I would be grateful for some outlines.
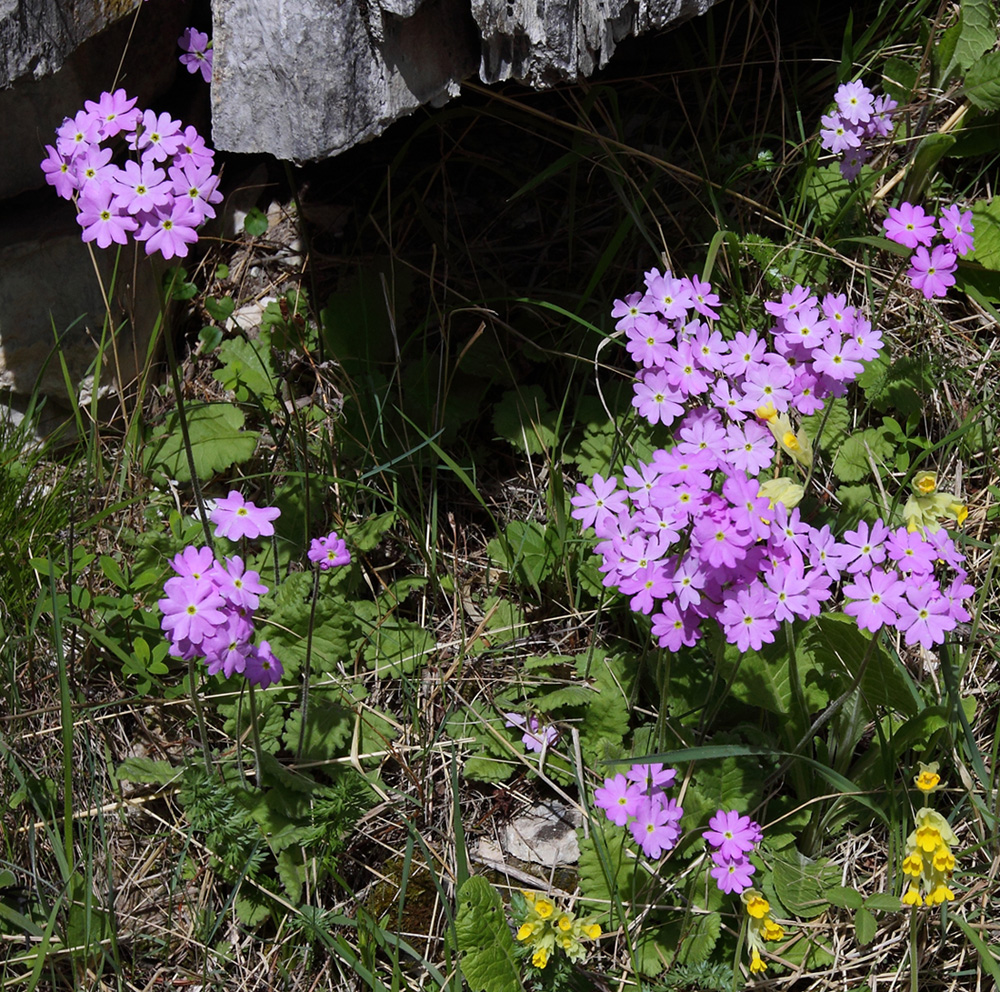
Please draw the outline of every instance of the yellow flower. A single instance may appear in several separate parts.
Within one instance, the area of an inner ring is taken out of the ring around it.
[[[940,833],[934,826],[921,826],[916,831],[916,842],[918,847],[923,851],[929,854],[933,854],[942,843],[942,838]]]
[[[534,908],[538,915],[543,920],[548,919],[554,911],[554,904],[544,899],[535,899]]]
[[[536,968],[543,969],[545,968],[548,962],[548,950],[544,947],[539,947],[534,953],[532,957],[532,963]]]
[[[768,941],[777,941],[783,939],[784,932],[782,927],[769,918],[763,921],[763,927],[762,931],[764,939]]]
[[[927,905],[935,905],[954,900],[954,895],[953,891],[943,884],[939,884],[935,889],[926,896],[926,901]]]
[[[949,873],[953,872],[956,865],[956,860],[954,856],[946,846],[942,845],[935,853],[933,859],[933,865],[935,870],[942,873]]]
[[[517,933],[517,941],[526,941],[534,934],[535,924],[531,922],[526,922],[522,924]]]
[[[765,421],[770,422],[774,420],[778,417],[778,413],[773,404],[769,401],[756,409],[755,413],[757,417]]]
[[[915,885],[911,885],[902,897],[902,902],[904,905],[915,906],[921,906],[923,903],[918,889]]]
[[[923,862],[919,852],[914,852],[906,856],[903,862],[902,867],[903,872],[918,879],[923,869]]]
[[[939,766],[937,762],[927,765],[919,762],[920,772],[914,779],[916,787],[923,792],[928,794],[936,790],[940,784],[941,780],[938,770]]]
[[[914,478],[913,483],[914,488],[922,495],[927,495],[934,492],[937,487],[937,473],[932,471],[923,471],[918,473]]]
[[[595,940],[599,938],[601,934],[601,927],[597,924],[584,924],[581,926],[581,930],[586,939]]]
[[[747,914],[756,919],[762,919],[769,913],[770,907],[768,901],[758,894],[754,894],[746,901]]]
[[[761,957],[759,953],[756,949],[753,949],[750,967],[751,973],[756,974],[763,973],[766,969],[766,964]]]
[[[560,915],[557,923],[557,927],[564,932],[569,931],[573,925],[573,920],[572,915],[564,913]]]

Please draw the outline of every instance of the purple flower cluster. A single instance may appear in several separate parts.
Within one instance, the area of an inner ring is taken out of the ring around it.
[[[223,562],[218,562],[210,548],[190,546],[170,561],[176,575],[167,580],[164,587],[165,597],[158,602],[162,614],[161,627],[171,643],[171,655],[186,660],[203,657],[210,675],[221,672],[227,679],[235,673],[244,675],[249,682],[264,688],[281,679],[282,667],[271,651],[268,641],[252,644],[254,634],[253,611],[259,605],[259,597],[268,592],[256,571],[246,570],[240,556],[227,557]]]
[[[633,765],[626,774],[619,773],[605,780],[604,786],[594,790],[595,805],[604,810],[608,818],[618,826],[627,826],[633,838],[647,857],[657,859],[676,845],[681,835],[680,824],[683,811],[675,799],[666,797],[665,792],[673,783],[676,776],[675,769],[666,769],[659,763]]]
[[[867,523],[838,542],[828,526],[818,529],[802,519],[793,498],[765,495],[757,476],[771,468],[777,449],[804,465],[812,458],[807,436],[793,428],[790,416],[817,413],[827,396],[838,396],[881,348],[881,334],[842,297],[828,294],[821,301],[800,285],[764,306],[775,322],[768,332],[739,331],[730,342],[700,316],[714,316],[719,301],[708,284],[653,271],[646,273],[647,292],[616,301],[613,313],[626,335],[629,353],[641,364],[632,405],[653,424],[676,425],[672,447],[655,451],[650,462],[624,468],[624,486],[596,474],[591,485],[578,484],[571,515],[596,531],[604,585],[627,595],[632,610],[652,616],[652,630],[662,647],[675,651],[699,641],[705,619],[719,623],[727,640],[745,651],[773,641],[781,621],[816,617],[846,570],[851,577],[887,558],[882,543],[889,531],[880,521],[872,553]],[[920,571],[923,602],[911,575],[907,603],[945,619],[912,621],[909,611],[881,609],[876,615],[919,641],[932,636],[937,644],[965,613],[960,602],[965,587],[960,556],[948,536],[917,533],[908,539],[956,571],[947,577]],[[847,594],[856,600],[871,599],[867,591]],[[900,561],[900,574],[913,571]]]
[[[863,84],[858,80],[839,86],[835,94],[836,110],[821,118],[821,144],[823,148],[841,156],[840,169],[844,178],[849,181],[857,177],[863,164],[871,157],[871,149],[867,142],[873,139],[887,137],[894,127],[890,116],[898,103],[887,96],[877,97]]]
[[[344,540],[335,531],[324,537],[314,539],[311,543],[308,553],[309,560],[318,565],[321,570],[326,570],[351,563],[351,555]]]
[[[184,52],[179,58],[180,63],[192,74],[200,72],[205,83],[210,83],[212,78],[213,54],[208,34],[190,27],[185,29],[177,42]]]
[[[963,558],[944,530],[926,534],[902,526],[892,531],[879,519],[871,528],[863,521],[855,531],[846,532],[839,554],[840,565],[851,578],[844,583],[843,594],[851,600],[843,609],[846,614],[856,617],[859,627],[875,632],[884,626],[892,627],[904,633],[907,645],[919,644],[928,649],[943,641],[947,632],[953,630],[959,622],[968,622],[972,617],[962,604],[975,590],[968,582]]]
[[[505,726],[523,729],[522,742],[528,752],[541,752],[545,746],[551,746],[556,743],[560,735],[558,729],[554,726],[541,724],[538,718],[534,716],[526,717],[521,714],[511,712],[505,714]]]
[[[246,570],[242,558],[236,555],[218,562],[211,548],[190,546],[170,561],[175,573],[164,585],[165,597],[157,602],[162,613],[161,626],[171,645],[171,655],[186,660],[204,657],[210,676],[221,672],[227,679],[235,673],[244,675],[251,683],[265,688],[281,679],[284,670],[266,640],[254,645],[253,611],[259,606],[259,598],[268,592],[256,571]],[[234,490],[224,499],[217,500],[209,519],[216,527],[216,536],[236,541],[244,538],[253,539],[274,534],[273,521],[281,515],[278,508],[258,507]]]
[[[711,854],[714,865],[710,873],[723,893],[741,893],[751,887],[755,868],[749,859],[749,854],[762,839],[761,827],[748,816],[739,814],[735,809],[727,812],[721,809],[709,821],[709,829],[702,835],[712,849]]]
[[[958,205],[947,206],[942,212],[939,231],[937,220],[920,206],[903,201],[898,208],[892,207],[883,223],[886,235],[891,240],[913,250],[907,275],[913,288],[920,290],[927,300],[946,296],[949,287],[955,283],[954,273],[957,267],[957,256],[967,254],[974,248],[972,211],[963,212]],[[944,243],[932,244],[939,232]]]
[[[223,199],[217,188],[219,177],[213,173],[214,154],[194,127],[186,127],[166,114],[139,110],[123,88],[102,94],[97,102],[90,101],[72,118],[67,117],[56,132],[56,145],[46,145],[47,158],[40,164],[48,182],[62,198],[75,201],[84,242],[96,241],[100,248],[127,244],[129,234],[144,244],[147,255],[158,251],[167,259],[187,256],[189,246],[198,240],[196,229],[206,220],[215,216],[214,205]],[[112,161],[114,149],[104,146],[122,134],[131,156],[122,167]]]

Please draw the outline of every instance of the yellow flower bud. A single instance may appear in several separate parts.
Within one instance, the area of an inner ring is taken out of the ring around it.
[[[586,924],[582,926],[582,931],[586,938],[591,940],[595,940],[599,938],[601,934],[601,927],[597,924]]]
[[[935,852],[933,859],[933,866],[936,871],[947,874],[953,872],[956,864],[956,859],[950,850],[943,845]]]
[[[534,908],[538,915],[543,920],[548,919],[554,911],[554,904],[544,899],[536,899]]]
[[[546,967],[548,960],[548,950],[544,947],[539,947],[534,953],[532,957],[532,963],[536,968],[543,969]]]
[[[914,489],[922,495],[927,495],[935,491],[937,487],[937,473],[932,471],[921,471],[915,476],[913,482]]]
[[[940,884],[930,893],[926,897],[926,901],[927,905],[937,905],[946,901],[950,901],[954,900],[954,893],[947,886]]]
[[[559,929],[565,932],[572,929],[573,921],[571,916],[565,913],[560,915],[557,924]]]
[[[799,451],[801,446],[795,433],[790,430],[784,433],[781,439],[782,444],[791,451],[795,452]]]
[[[534,924],[530,922],[526,922],[522,924],[517,933],[517,940],[522,941],[528,940],[534,932]]]
[[[923,869],[923,862],[918,852],[913,852],[906,857],[903,862],[902,867],[903,872],[918,879]]]
[[[747,913],[752,917],[758,919],[762,919],[769,913],[770,907],[768,901],[759,895],[752,895],[746,903]]]
[[[902,904],[910,906],[921,906],[923,903],[918,888],[912,884],[907,891],[902,897]]]
[[[751,974],[758,974],[764,972],[766,969],[766,964],[761,957],[759,953],[756,949],[753,949],[750,967]]]
[[[766,941],[777,941],[783,939],[784,935],[783,928],[772,920],[768,918],[764,920],[763,929],[763,936]]]

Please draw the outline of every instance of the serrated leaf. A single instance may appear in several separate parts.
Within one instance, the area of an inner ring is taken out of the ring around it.
[[[313,690],[309,699],[303,732],[302,709],[296,709],[287,719],[283,736],[286,746],[293,754],[298,753],[300,734],[302,742],[302,759],[306,761],[326,761],[341,756],[343,747],[352,737],[355,716],[351,710],[329,699],[323,699],[318,690]]]
[[[218,350],[218,358],[223,367],[213,372],[213,378],[242,400],[252,396],[260,399],[272,408],[277,402],[275,395],[276,374],[271,363],[269,335],[263,335],[253,342],[241,337],[233,338],[225,341]]]
[[[268,896],[247,885],[243,885],[234,900],[234,907],[238,920],[246,926],[255,926],[263,921],[270,915],[273,900]]]
[[[962,0],[961,4],[960,33],[956,41],[953,57],[963,69],[970,70],[976,61],[993,47],[997,40],[996,19],[992,7],[991,0]]]
[[[855,912],[854,917],[854,922],[856,938],[860,946],[865,946],[873,940],[877,931],[877,923],[873,914],[867,909],[863,907],[858,907]]]
[[[602,820],[591,825],[589,836],[585,836],[582,828],[577,831],[580,852],[577,879],[585,900],[605,911],[617,892],[625,899],[633,899],[640,895],[636,890],[637,885],[641,889],[644,875],[639,862],[631,855],[630,838],[627,831]]]
[[[843,482],[859,482],[872,474],[872,463],[878,469],[883,461],[891,456],[893,452],[892,445],[878,429],[870,428],[846,438],[835,456],[833,468],[834,474]]]
[[[972,205],[975,248],[970,257],[988,269],[1000,272],[1000,197],[995,197],[989,201],[978,201]]]
[[[523,992],[515,950],[513,937],[507,923],[502,900],[494,888],[481,875],[466,880],[458,890],[455,929],[457,944],[460,951],[462,972],[472,992]]]
[[[298,904],[301,900],[306,874],[306,865],[302,848],[298,845],[284,849],[277,854],[276,859],[277,874],[288,898],[293,903]]]
[[[963,92],[967,99],[975,106],[982,110],[990,112],[1000,109],[1000,52],[989,52],[977,61],[967,72]]]
[[[173,767],[169,761],[136,756],[127,758],[119,765],[116,771],[116,776],[120,781],[137,782],[152,784],[166,785],[178,779],[180,775],[180,770]]]
[[[555,429],[558,418],[557,412],[551,408],[541,386],[533,385],[506,391],[495,407],[493,424],[497,434],[519,451],[533,455],[538,455],[551,450],[557,441]]]
[[[802,419],[801,426],[806,436],[815,443],[819,434],[819,445],[823,450],[831,452],[838,449],[850,432],[851,414],[850,409],[844,397],[826,399],[824,409]]]
[[[389,617],[372,631],[363,652],[363,656],[368,668],[376,671],[378,675],[385,677],[399,677],[404,674],[409,674],[426,661],[436,648],[436,641],[428,631],[413,622],[395,617]]]
[[[827,894],[828,890],[838,886],[842,870],[827,859],[813,861],[797,852],[774,858],[772,871],[775,889],[783,905],[793,914],[804,919],[812,919],[826,911],[830,904]]]
[[[259,433],[244,429],[244,415],[238,408],[228,403],[187,404],[186,415],[195,470],[201,480],[207,480],[216,474],[251,458],[256,448]],[[150,441],[145,467],[148,472],[155,469],[180,482],[191,482],[191,474],[177,411],[171,411],[163,426],[157,429]]]
[[[373,516],[358,524],[352,524],[350,532],[351,546],[362,553],[372,550],[378,545],[382,538],[394,525],[397,519],[396,511],[388,511],[385,513]]]

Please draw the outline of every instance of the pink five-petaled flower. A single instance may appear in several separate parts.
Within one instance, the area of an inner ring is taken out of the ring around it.
[[[881,568],[873,568],[866,574],[862,573],[854,576],[854,581],[843,588],[844,595],[853,598],[844,608],[844,613],[857,618],[858,626],[874,633],[884,625],[892,626],[898,621],[898,611],[903,607],[906,584],[900,580],[895,569],[888,572]]]
[[[161,162],[178,152],[183,147],[183,139],[180,122],[172,119],[167,112],[157,115],[153,110],[146,110],[130,132],[126,135],[130,147],[140,151],[143,161]]]
[[[636,817],[629,826],[632,836],[648,858],[657,859],[665,852],[673,848],[680,837],[679,821],[684,811],[673,798],[662,803],[657,799],[641,801],[636,809]]]
[[[949,241],[956,252],[963,256],[973,249],[974,245],[973,235],[974,231],[973,218],[971,211],[962,212],[958,205],[952,205],[943,209],[940,223],[942,235]]]
[[[625,826],[629,818],[635,814],[639,804],[643,798],[641,789],[637,784],[628,782],[623,773],[618,773],[612,778],[606,778],[603,786],[594,790],[595,805],[604,810],[608,819],[617,826]]]
[[[130,98],[124,89],[119,88],[112,93],[103,91],[97,102],[85,101],[85,110],[98,121],[101,140],[113,137],[123,130],[134,128],[142,113],[134,108],[138,98]]]
[[[911,264],[906,273],[914,289],[920,290],[927,299],[946,296],[949,287],[955,283],[954,271],[957,265],[957,258],[950,246],[940,244],[933,247],[930,254],[924,246],[919,246],[911,257]]]
[[[280,509],[269,507],[258,507],[252,502],[246,501],[238,491],[231,491],[226,498],[218,500],[210,516],[211,522],[216,525],[216,536],[223,537],[236,541],[243,537],[254,539],[262,536],[267,537],[274,534],[273,520],[277,519],[281,513]]]
[[[899,609],[899,618],[896,628],[905,633],[906,644],[911,646],[918,642],[928,651],[933,645],[942,643],[946,632],[954,629],[957,625],[956,620],[951,614],[951,604],[948,599],[940,594],[935,584],[928,583],[918,587],[908,586],[905,599],[901,603]]]
[[[264,689],[270,685],[278,682],[283,674],[283,667],[271,650],[269,642],[262,640],[259,644],[251,647],[246,657],[244,675],[250,683]]]
[[[58,195],[65,199],[71,199],[74,190],[78,187],[79,183],[76,172],[70,157],[62,154],[51,145],[46,145],[47,157],[41,163],[41,168],[45,176],[46,182],[54,187]]]
[[[80,211],[77,215],[77,221],[83,229],[82,238],[84,242],[96,241],[100,248],[108,248],[112,242],[122,245],[126,245],[128,240],[127,233],[137,229],[138,224],[135,218],[118,210],[115,195],[110,185],[102,185],[80,197]]]
[[[261,583],[259,573],[253,570],[246,571],[242,558],[238,556],[226,557],[224,564],[217,563],[213,569],[212,576],[220,593],[235,610],[252,611],[259,606],[259,596],[267,593],[268,587]]]
[[[921,206],[904,202],[897,208],[889,207],[888,216],[883,222],[883,226],[889,239],[912,249],[920,245],[930,246],[936,232],[936,223],[934,217],[927,215]]]
[[[593,479],[593,488],[578,482],[576,495],[570,501],[574,508],[571,512],[572,517],[579,520],[583,528],[593,526],[600,536],[610,520],[625,511],[627,493],[617,489],[617,478],[613,476],[606,480],[597,472]]]
[[[859,79],[839,86],[835,94],[835,101],[841,115],[852,124],[862,124],[867,122],[871,117],[874,110],[874,95]]]
[[[119,199],[122,209],[134,215],[142,211],[152,211],[157,207],[168,205],[173,198],[171,186],[166,180],[166,173],[150,162],[139,163],[129,160],[116,174],[113,180],[115,192]]]
[[[193,645],[199,644],[226,622],[225,601],[211,580],[177,577],[166,581],[164,588],[167,596],[157,602],[162,614],[161,627],[175,642],[188,641]]]
[[[774,604],[769,604],[762,585],[755,579],[750,585],[735,592],[729,591],[724,595],[724,604],[717,617],[723,626],[727,641],[736,645],[742,651],[759,650],[765,642],[772,643],[779,623],[774,617]]]
[[[718,851],[713,853],[712,857],[714,865],[710,872],[720,890],[724,893],[741,893],[752,886],[751,879],[756,867],[746,858],[742,857],[734,860],[724,859]]]
[[[136,240],[144,242],[147,256],[159,251],[164,258],[185,257],[188,253],[188,245],[198,241],[196,226],[201,220],[189,201],[176,198],[173,202],[148,214],[143,214],[144,224],[135,236]]]
[[[676,778],[676,770],[672,768],[665,768],[662,763],[652,763],[646,764],[641,763],[632,765],[627,773],[627,778],[638,785],[642,794],[650,797],[655,793],[664,791],[671,786]]]
[[[752,850],[760,839],[761,833],[759,825],[748,816],[739,814],[738,810],[726,811],[720,809],[709,821],[709,830],[703,832],[702,836],[712,846],[717,849],[723,860],[730,861],[739,860]]]
[[[180,63],[192,74],[200,71],[205,82],[210,84],[212,77],[212,54],[208,34],[188,26],[178,40],[178,44],[185,52],[179,58]]]
[[[320,570],[326,570],[351,563],[351,555],[344,540],[338,537],[337,532],[333,531],[325,537],[314,539],[311,543],[308,553],[309,560],[319,565]]]
[[[506,727],[512,727],[523,728],[522,742],[529,752],[541,752],[544,746],[551,746],[559,739],[559,730],[553,726],[541,724],[536,716],[526,717],[516,713],[506,713]]]

